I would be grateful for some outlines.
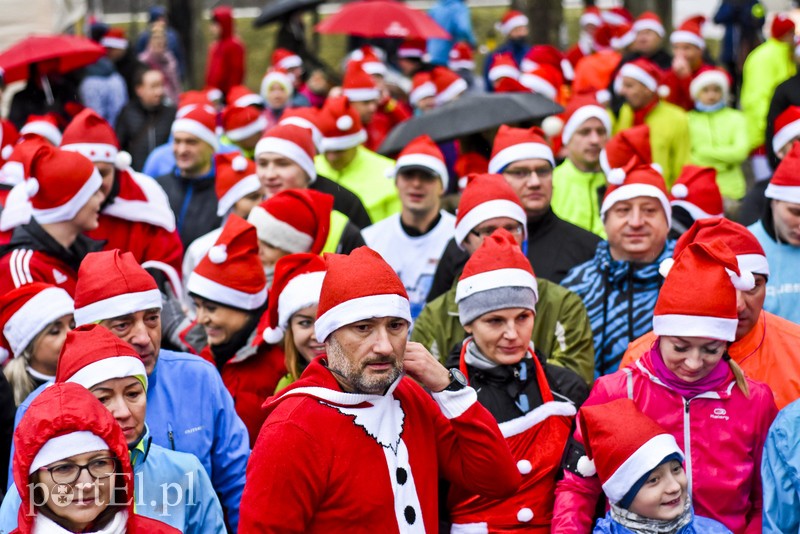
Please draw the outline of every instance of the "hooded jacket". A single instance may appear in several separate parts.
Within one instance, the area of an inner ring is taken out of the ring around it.
[[[664,384],[655,374],[652,363],[653,351],[649,351],[634,365],[597,380],[585,406],[603,404],[619,398],[631,398],[641,411],[653,419],[675,437],[679,447],[685,452],[685,467],[696,514],[721,522],[736,534],[757,534],[761,532],[762,498],[760,465],[768,430],[777,412],[772,393],[765,384],[747,379],[750,396],[746,397],[733,380],[717,391],[708,391],[690,399],[685,398]],[[563,480],[558,484],[553,525],[554,532],[589,532],[598,498],[603,491],[598,477],[584,478],[565,469]],[[579,425],[574,438],[583,443]]]
[[[762,463],[763,505],[763,533],[768,534],[780,534],[800,531],[800,457],[797,453],[797,437],[800,432],[800,402],[796,401],[781,410],[773,422],[766,440]]]
[[[225,94],[234,86],[242,84],[244,80],[245,68],[245,49],[243,44],[234,34],[233,28],[234,24],[232,8],[228,6],[219,6],[212,10],[212,20],[219,24],[221,32],[218,40],[211,44],[209,51],[206,81],[206,86],[217,88]]]
[[[770,265],[770,274],[764,306],[765,310],[800,325],[800,271],[798,267],[800,263],[800,246],[796,246],[786,243],[780,242],[776,235],[773,223],[773,212],[771,202],[767,202],[765,212],[761,219],[748,227],[763,248]]]
[[[103,439],[119,463],[120,471],[124,478],[125,506],[117,514],[127,514],[127,520],[117,532],[131,534],[171,534],[179,531],[161,522],[134,514],[133,472],[128,456],[127,445],[121,429],[111,413],[82,386],[70,383],[53,385],[31,403],[31,410],[21,422],[15,434],[16,447],[13,470],[16,487],[22,498],[18,516],[19,526],[15,533],[28,534],[36,530],[39,514],[30,515],[26,512],[34,506],[30,503],[29,478],[29,469],[38,453],[47,442],[56,437],[74,432],[88,431]]]
[[[750,153],[747,139],[742,133],[747,127],[747,120],[741,111],[727,107],[711,112],[689,111],[688,116],[689,131],[691,142],[690,163],[700,166],[716,168],[716,181],[723,197],[740,200],[746,193],[746,182],[741,166]]]
[[[137,96],[123,108],[117,120],[115,131],[122,149],[131,154],[133,168],[141,171],[149,154],[157,147],[168,141],[170,136],[171,126],[175,118],[176,107],[162,103],[151,109],[145,108]]]
[[[675,534],[730,534],[730,530],[720,523],[714,520],[692,514],[692,519],[690,523],[673,533]],[[609,511],[606,516],[599,521],[592,532],[594,534],[637,534],[634,532],[613,519]]]
[[[212,159],[211,168],[207,175],[187,178],[182,176],[176,166],[171,173],[163,175],[156,179],[168,197],[170,207],[175,215],[177,228],[184,248],[189,246],[194,240],[221,225],[222,219],[216,215],[218,201],[215,190],[216,167]]]

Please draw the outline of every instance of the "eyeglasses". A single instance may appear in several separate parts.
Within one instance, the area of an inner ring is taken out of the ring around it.
[[[550,166],[546,166],[533,169],[527,168],[513,168],[504,170],[502,174],[511,178],[521,180],[530,178],[534,173],[539,180],[551,178],[553,170]]]
[[[59,484],[72,484],[78,480],[82,471],[86,469],[94,479],[109,478],[117,469],[117,462],[116,458],[110,457],[101,457],[93,460],[86,464],[82,465],[70,462],[51,467],[44,467],[40,469],[49,472],[54,483]]]
[[[484,238],[489,236],[493,234],[498,228],[502,228],[514,235],[523,235],[524,227],[521,223],[517,223],[513,225],[506,225],[498,227],[496,226],[489,226],[481,228],[476,228],[470,231],[470,233],[478,237]]]

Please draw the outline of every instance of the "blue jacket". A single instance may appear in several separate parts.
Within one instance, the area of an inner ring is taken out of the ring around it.
[[[147,157],[142,170],[143,174],[155,178],[172,172],[176,163],[172,147],[172,135],[171,135],[167,142],[153,149]],[[220,143],[219,153],[239,152],[238,147]]]
[[[694,516],[692,522],[673,534],[730,534],[731,532],[727,527],[712,519],[698,516]],[[599,520],[593,531],[593,534],[633,534],[635,532],[623,526],[611,518],[610,510],[605,517]]]
[[[484,87],[487,92],[493,92],[493,87],[492,83],[489,79],[488,74],[493,62],[495,55],[506,53],[510,53],[519,67],[524,57],[530,49],[531,45],[524,42],[520,43],[518,42],[506,41],[492,52],[486,57],[483,66],[483,71]]]
[[[471,21],[469,8],[464,0],[439,0],[428,13],[437,23],[451,35],[451,39],[429,39],[427,43],[427,52],[430,56],[430,64],[447,66],[449,58],[449,53],[453,45],[457,42],[466,41],[474,48],[476,43]]]
[[[233,400],[213,365],[197,356],[186,353],[178,353],[162,349],[153,372],[148,377],[148,406],[146,420],[153,443],[165,448],[193,454],[199,459],[209,476],[226,512],[229,524],[236,531],[239,515],[239,505],[244,485],[246,468],[250,453],[248,432],[235,411]],[[15,421],[15,428],[32,401],[44,389],[45,385],[32,392],[18,408]]]
[[[771,426],[765,443],[761,469],[763,493],[763,519],[762,532],[780,534],[800,532],[800,447],[800,399],[788,405],[780,411]]]
[[[661,261],[672,256],[675,242],[668,240],[663,251],[654,262],[644,265],[612,260],[606,240],[598,245],[594,258],[571,269],[561,284],[581,297],[587,310],[593,333],[595,352],[595,378],[616,371],[629,343],[651,330],[654,308],[663,279],[658,270]]]
[[[778,242],[765,229],[764,221],[772,221],[772,211],[769,207],[768,215],[748,227],[755,236],[763,248],[769,263],[770,273],[763,309],[767,311],[800,325],[800,268],[800,247]]]
[[[131,460],[134,471],[135,510],[137,514],[164,522],[186,534],[203,534],[208,533],[225,534],[226,530],[222,511],[219,501],[209,478],[199,461],[194,455],[165,449],[153,443],[148,431],[138,445],[131,452]],[[17,518],[21,499],[14,484],[0,507],[0,532],[12,532],[17,526]]]

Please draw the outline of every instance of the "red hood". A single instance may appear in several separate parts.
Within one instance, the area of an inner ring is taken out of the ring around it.
[[[232,8],[228,6],[220,6],[212,10],[212,19],[218,22],[221,28],[221,33],[220,40],[227,39],[233,36],[233,21]]]
[[[85,388],[73,383],[54,384],[45,389],[32,403],[20,422],[14,434],[15,450],[13,461],[13,476],[22,501],[18,517],[20,534],[27,534],[32,531],[34,517],[27,514],[30,504],[30,493],[27,487],[29,479],[29,469],[37,453],[52,438],[78,431],[90,431],[104,440],[121,463],[121,472],[125,475],[127,498],[130,502],[129,511],[129,532],[133,514],[133,474],[129,459],[127,444],[121,429],[109,411]]]

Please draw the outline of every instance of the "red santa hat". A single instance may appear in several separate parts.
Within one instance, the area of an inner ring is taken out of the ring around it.
[[[176,118],[180,118],[196,107],[201,106],[207,106],[212,109],[212,103],[206,91],[193,90],[183,92],[179,95],[176,116]]]
[[[75,291],[75,321],[77,325],[95,323],[103,320],[151,309],[161,309],[162,303],[161,294],[153,277],[139,264],[131,253],[112,250],[87,254],[81,263],[78,273],[78,280]]]
[[[219,142],[216,132],[216,111],[211,106],[205,105],[195,105],[194,107],[188,108],[185,114],[175,120],[172,124],[171,131],[173,135],[176,133],[187,133],[196,137],[211,146],[215,152],[219,150]]]
[[[700,70],[691,81],[690,86],[690,94],[693,100],[697,100],[702,89],[710,85],[716,85],[720,87],[722,91],[722,101],[725,102],[727,101],[731,83],[730,75],[722,69],[704,66]]]
[[[12,122],[5,120],[0,120],[0,168],[9,160],[14,149],[14,146],[19,139],[19,134]],[[4,171],[0,170],[0,182],[5,182],[3,175]]]
[[[361,62],[363,70],[372,75],[385,76],[387,69],[382,59],[384,55],[379,49],[369,45],[365,45],[360,48],[352,51],[347,61],[354,61]]]
[[[30,115],[25,124],[20,130],[20,135],[24,137],[28,137],[32,135],[38,136],[48,141],[54,146],[58,146],[61,144],[62,134],[59,128],[57,118],[50,113],[45,115]]]
[[[533,45],[523,58],[520,65],[521,70],[527,73],[535,71],[541,65],[549,65],[557,71],[561,72],[563,78],[569,80],[574,79],[574,69],[570,62],[560,50],[551,45]]]
[[[318,115],[318,125],[323,135],[322,146],[323,151],[345,150],[359,146],[366,141],[367,135],[362,126],[361,120],[357,112],[350,104],[345,96],[339,97],[328,97]]]
[[[321,254],[329,233],[331,213],[333,209],[333,196],[313,190],[305,189],[289,189],[278,193],[253,208],[247,220],[254,226],[260,240],[276,248],[292,253],[310,252],[316,254]]]
[[[642,84],[649,90],[653,92],[659,92],[660,81],[662,77],[662,73],[658,67],[653,62],[643,58],[639,58],[635,60],[624,64],[620,69],[614,81],[614,88],[617,93],[621,90],[622,78],[630,78]]]
[[[532,93],[532,91],[517,80],[507,77],[503,77],[494,84],[494,93]]]
[[[706,19],[704,15],[697,15],[687,19],[671,34],[670,39],[671,44],[683,43],[693,45],[703,50],[707,47],[701,31]]]
[[[592,47],[594,51],[601,51],[608,50],[612,48],[611,42],[615,34],[615,30],[611,25],[604,24],[596,29],[592,41]]]
[[[62,150],[77,152],[83,155],[93,162],[113,163],[116,167],[123,169],[130,167],[131,157],[127,152],[120,151],[117,135],[111,125],[91,108],[86,108],[76,115],[66,128],[63,135],[61,145]]]
[[[423,39],[408,39],[404,40],[398,48],[397,53],[397,58],[414,59],[422,59],[426,53],[427,41]]]
[[[489,173],[501,173],[504,168],[515,161],[526,159],[543,159],[549,162],[552,166],[556,166],[552,150],[544,138],[544,133],[541,129],[534,127],[529,129],[515,128],[505,125],[501,125],[495,138],[489,163]]]
[[[579,23],[582,29],[589,25],[598,26],[598,27],[602,25],[603,21],[600,9],[595,6],[586,6],[584,10],[579,19]]]
[[[438,66],[432,70],[431,74],[432,80],[436,88],[436,102],[438,106],[454,100],[460,95],[467,90],[468,86],[465,80],[457,74],[446,67]]]
[[[483,240],[482,244],[468,260],[457,284],[455,300],[458,306],[461,325],[468,325],[482,315],[499,309],[522,308],[529,309],[535,313],[538,299],[538,285],[530,263],[512,234],[500,227],[490,236]]]
[[[579,419],[586,455],[578,460],[578,471],[584,476],[598,475],[604,492],[612,504],[618,504],[639,481],[671,456],[683,462],[683,454],[674,437],[653,420],[638,409],[632,400],[625,398],[602,404],[582,407],[579,413]]]
[[[45,144],[36,149],[30,160],[26,173],[28,177],[24,184],[31,206],[31,214],[39,224],[47,224],[68,221],[74,218],[77,214],[102,185],[102,179],[92,162],[80,154],[57,149]]]
[[[421,135],[410,142],[400,153],[391,176],[395,176],[405,169],[414,168],[422,168],[438,176],[442,182],[445,191],[448,185],[448,173],[444,156],[438,146],[430,136],[426,135]]]
[[[502,217],[508,217],[522,224],[527,239],[527,219],[524,208],[514,190],[500,174],[472,174],[467,178],[467,183],[459,202],[455,224],[454,237],[457,245],[463,249],[462,244],[470,232],[480,224],[490,219]]]
[[[350,61],[347,66],[342,84],[343,94],[347,97],[350,102],[356,102],[375,101],[380,98],[380,92],[371,75],[364,70],[362,62]]]
[[[680,175],[671,189],[673,199],[670,205],[682,207],[689,213],[693,220],[724,216],[723,199],[716,181],[717,170],[713,168],[690,165],[684,165]]]
[[[468,176],[472,174],[484,174],[488,173],[488,160],[484,155],[474,152],[469,152],[464,154],[459,155],[454,165],[454,170],[458,178],[458,183],[459,191],[462,192],[466,187],[468,180]]]
[[[252,106],[239,107],[237,106],[228,106],[222,111],[221,118],[222,127],[227,137],[235,142],[241,141],[257,134],[263,133],[267,126],[267,122],[262,113],[256,107]]]
[[[319,342],[325,342],[333,332],[346,325],[372,318],[395,317],[411,323],[410,305],[404,285],[390,265],[376,252],[365,246],[354,249],[349,255],[335,254],[325,254],[325,260],[327,272],[323,281],[315,325],[316,337]]]
[[[317,124],[318,118],[318,112],[317,108],[311,107],[294,107],[285,109],[278,124],[281,125],[294,125],[309,130],[312,136],[314,146],[319,150],[321,146],[323,137],[321,132]]]
[[[607,176],[609,184],[602,202],[600,215],[602,219],[615,203],[641,197],[652,197],[659,201],[663,209],[669,226],[671,222],[671,209],[663,176],[658,171],[647,165],[640,165],[634,160],[624,168],[617,168]]]
[[[302,58],[297,54],[285,48],[276,48],[271,57],[271,65],[274,67],[286,70],[294,68],[302,67]]]
[[[615,27],[628,24],[632,25],[634,21],[633,17],[627,9],[621,6],[617,6],[602,12],[601,15],[604,21],[608,24]]]
[[[773,150],[777,153],[787,144],[794,140],[795,138],[800,137],[800,106],[791,105],[781,112],[775,120],[774,127],[774,132],[772,142]]]
[[[607,135],[611,133],[611,126],[610,117],[607,111],[593,97],[579,97],[575,96],[567,107],[564,125],[561,134],[561,138],[564,145],[568,144],[575,132],[588,120],[594,118],[599,120],[606,130]]]
[[[796,204],[800,204],[800,143],[795,143],[788,154],[779,164],[769,183],[765,192],[765,196],[772,199]]]
[[[282,257],[275,263],[275,274],[268,298],[269,305],[267,312],[269,322],[263,333],[264,341],[271,344],[276,344],[280,342],[289,326],[290,318],[301,309],[315,305],[319,302],[321,290],[326,268],[325,262],[318,254],[308,253],[299,253]]]
[[[786,13],[777,13],[773,19],[771,27],[771,36],[776,39],[780,39],[786,35],[795,32],[795,24],[791,17]]]
[[[688,245],[675,259],[663,260],[659,271],[666,276],[654,308],[653,331],[658,336],[675,336],[700,337],[726,341],[734,341],[738,324],[737,301],[737,290],[748,291],[755,286],[752,272],[740,268],[735,254],[721,239],[708,242],[695,242]],[[697,292],[691,289],[702,290],[704,298],[697,298]]]
[[[716,239],[720,239],[733,251],[736,256],[740,269],[749,271],[755,274],[769,276],[770,272],[768,262],[764,250],[756,237],[745,227],[724,217],[697,220],[678,240],[673,253],[673,257],[677,257],[689,244],[696,242],[710,242]]]
[[[88,389],[107,380],[130,377],[138,377],[146,391],[148,379],[144,362],[132,346],[115,335],[105,327],[95,324],[86,324],[78,327],[68,333],[59,357],[56,375],[56,383],[70,382],[78,384]]]
[[[112,27],[108,31],[100,40],[100,45],[106,48],[121,50],[127,50],[129,44],[124,31],[122,28]]]
[[[559,69],[547,64],[540,64],[534,69],[524,73],[519,77],[519,81],[526,87],[533,92],[554,101],[557,99],[560,89],[564,82],[563,75]]]
[[[530,20],[521,12],[510,8],[503,16],[497,28],[501,32],[503,36],[508,36],[511,32],[513,30],[519,27],[528,26]]]
[[[227,101],[229,106],[240,107],[254,106],[261,107],[265,105],[263,98],[252,91],[247,87],[243,85],[236,85],[229,90],[227,96]]]
[[[650,130],[648,125],[644,124],[625,129],[610,138],[600,155],[600,165],[607,177],[613,169],[623,167],[635,157],[638,164],[647,165],[652,164],[652,157],[649,136]]]
[[[255,147],[254,154],[256,158],[261,154],[269,152],[279,154],[291,160],[301,167],[309,177],[311,184],[315,181],[317,176],[314,161],[316,151],[312,133],[310,129],[295,124],[280,124],[266,131]]]
[[[24,284],[0,297],[0,363],[4,362],[10,356],[16,356],[20,354],[31,344],[35,337],[51,323],[60,318],[74,312],[74,304],[72,299],[66,291],[53,285],[39,282]]]
[[[612,49],[619,51],[623,50],[632,44],[635,40],[636,34],[631,23],[625,23],[617,26],[613,26],[614,30],[609,43]]]
[[[277,83],[284,88],[290,97],[294,92],[294,83],[290,75],[286,70],[279,68],[270,68],[263,77],[260,86],[260,94],[266,102],[269,89],[272,84]]]
[[[190,275],[186,286],[189,293],[229,307],[245,310],[256,310],[265,303],[267,296],[267,280],[258,253],[258,243],[255,227],[233,213],[226,222],[218,239]]]
[[[216,168],[215,189],[218,200],[217,215],[222,217],[242,198],[261,189],[261,184],[256,172],[255,164],[243,156],[235,152],[221,154],[215,154],[215,160]]]
[[[503,78],[519,79],[520,71],[510,53],[501,53],[494,55],[492,64],[488,72],[489,80],[494,83]]]
[[[633,25],[633,30],[637,33],[644,30],[651,30],[658,34],[661,38],[665,36],[665,29],[659,16],[655,13],[650,11],[646,11],[639,16],[635,21]]]
[[[450,50],[449,55],[448,67],[455,71],[462,69],[472,71],[475,67],[475,63],[472,48],[467,42],[462,41],[455,44]]]
[[[412,88],[409,94],[409,101],[412,106],[417,106],[422,99],[436,96],[436,86],[433,81],[433,78],[430,72],[417,72],[412,79]]]

